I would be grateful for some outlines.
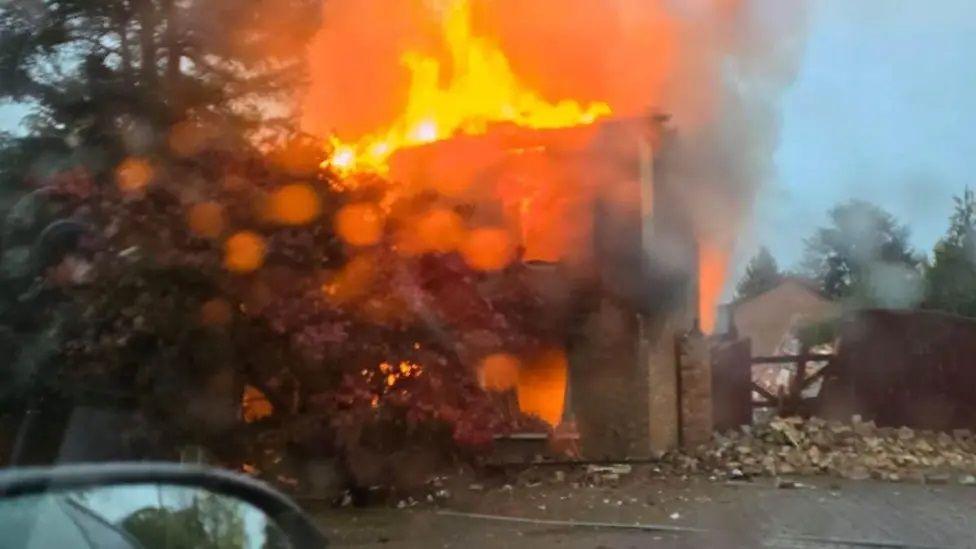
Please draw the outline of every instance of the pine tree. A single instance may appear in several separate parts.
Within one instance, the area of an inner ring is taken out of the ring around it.
[[[743,277],[738,283],[736,294],[737,299],[745,299],[754,297],[773,288],[782,280],[783,276],[773,256],[766,247],[762,247],[759,251],[750,261]]]
[[[926,305],[932,308],[968,316],[976,316],[976,196],[971,189],[966,188],[961,196],[955,197],[955,210],[950,219],[950,225],[947,233],[935,246],[932,265],[926,270]]]
[[[866,305],[883,306],[903,306],[909,304],[917,297],[922,260],[909,245],[909,229],[900,223],[889,213],[877,206],[860,200],[853,200],[834,207],[829,213],[830,224],[817,230],[813,237],[806,241],[806,251],[802,267],[804,274],[818,281],[823,292],[831,298],[849,298]]]
[[[320,0],[276,0],[268,2],[242,2],[233,0],[68,0],[56,2],[5,2],[0,9],[0,99],[28,103],[34,108],[30,123],[34,134],[56,135],[90,147],[148,148],[166,143],[171,125],[186,120],[206,119],[239,130],[267,130],[269,123],[288,121],[290,99],[303,75],[303,46],[318,28]]]

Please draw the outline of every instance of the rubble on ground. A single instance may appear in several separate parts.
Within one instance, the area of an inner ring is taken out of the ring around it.
[[[568,489],[559,500],[571,499],[576,490],[603,496],[655,479],[687,481],[696,478],[737,485],[755,482],[780,489],[811,489],[818,483],[797,477],[818,476],[856,480],[874,480],[914,482],[936,485],[976,486],[976,436],[969,430],[937,432],[906,428],[878,427],[872,422],[855,417],[850,423],[830,422],[821,419],[777,418],[765,423],[715,435],[711,443],[693,449],[670,453],[649,462],[613,463],[526,463],[523,467],[498,470],[488,476],[466,471],[431,478],[421,490],[404,499],[393,499],[394,504],[401,509],[424,504],[442,506],[460,498],[482,497],[494,492],[514,494],[544,494],[548,490]],[[619,506],[638,504],[653,506],[659,503],[654,495],[648,495],[645,499],[605,497],[602,504]],[[342,504],[349,505],[353,500],[347,495]]]
[[[916,480],[935,484],[956,478],[970,480],[976,472],[976,440],[970,430],[957,430],[951,433],[926,431],[907,428],[878,427],[855,416],[851,423],[830,422],[817,418],[776,418],[767,424],[743,427],[739,430],[716,435],[712,443],[694,450],[666,455],[663,461],[672,469],[672,473],[707,474],[730,479],[745,479],[756,476],[809,475],[828,475],[851,479]]]

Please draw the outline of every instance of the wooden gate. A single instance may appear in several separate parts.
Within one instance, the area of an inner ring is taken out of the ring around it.
[[[835,358],[833,354],[815,353],[803,348],[798,355],[751,357],[751,340],[743,339],[736,341],[722,341],[712,347],[712,387],[714,422],[715,430],[722,431],[752,424],[754,408],[774,409],[781,416],[801,415],[808,416],[815,407],[816,397],[804,396],[809,388],[820,379],[829,374],[835,367]],[[753,366],[766,364],[796,364],[788,385],[776,391],[755,382],[753,375]],[[811,374],[808,369],[809,363],[827,362],[825,366]]]
[[[752,422],[752,410],[751,339],[744,339],[737,341],[720,343],[711,349],[712,365],[712,389],[714,430],[719,431],[727,431]]]
[[[753,382],[752,387],[760,398],[752,402],[752,407],[765,408],[773,408],[782,416],[792,416],[797,415],[805,417],[811,416],[815,406],[817,396],[809,397],[804,394],[812,385],[829,374],[835,367],[835,355],[811,352],[808,348],[803,348],[798,355],[786,355],[763,357],[753,357],[750,365],[773,364],[794,364],[793,374],[790,378],[788,385],[775,393],[757,383]],[[812,373],[808,369],[808,364],[826,362],[824,366]]]

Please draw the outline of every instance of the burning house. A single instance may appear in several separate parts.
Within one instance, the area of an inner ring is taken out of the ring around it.
[[[677,443],[679,417],[676,342],[695,328],[698,316],[698,250],[692,227],[667,170],[668,148],[674,137],[663,115],[636,118],[612,119],[560,129],[533,129],[502,123],[477,136],[462,135],[396,151],[390,158],[390,178],[409,188],[427,188],[434,182],[441,201],[455,209],[464,209],[471,225],[502,227],[514,238],[520,260],[528,266],[534,291],[540,296],[557,339],[547,358],[522,365],[516,393],[523,412],[536,414],[554,426],[570,421],[578,429],[585,456],[613,458],[643,457]]]
[[[714,320],[711,312],[723,282],[728,247],[703,237],[701,213],[723,199],[713,182],[695,211],[688,198],[702,181],[684,179],[672,165],[679,157],[678,139],[666,115],[645,114],[655,98],[637,92],[645,82],[627,82],[631,107],[617,111],[616,104],[575,99],[551,100],[524,81],[495,39],[481,34],[473,22],[481,4],[467,0],[451,0],[421,12],[433,19],[417,26],[429,34],[415,46],[387,51],[375,44],[384,38],[351,23],[322,39],[326,76],[361,72],[338,40],[350,40],[367,55],[396,55],[408,81],[402,94],[376,108],[344,108],[333,91],[323,91],[324,107],[307,99],[308,119],[331,117],[360,138],[348,141],[332,130],[330,168],[343,175],[378,173],[394,185],[378,205],[378,211],[403,196],[433,196],[440,209],[409,228],[397,246],[406,252],[458,250],[473,269],[495,271],[517,260],[525,265],[553,335],[550,347],[535,358],[493,363],[513,370],[519,407],[557,429],[573,424],[586,458],[639,458],[710,433],[708,355],[696,341]],[[653,45],[638,39],[637,26],[625,33],[634,50],[668,52],[674,32],[662,7],[619,18],[659,30]],[[380,91],[371,87],[343,97],[356,106]],[[451,236],[463,222],[465,243]],[[355,27],[361,35],[340,32]],[[654,65],[648,74],[664,70]]]

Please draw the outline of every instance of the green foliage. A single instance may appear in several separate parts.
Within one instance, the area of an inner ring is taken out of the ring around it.
[[[736,289],[736,299],[744,299],[757,296],[775,287],[784,278],[775,260],[767,247],[762,247],[757,254],[750,261],[743,277],[739,282]]]
[[[276,0],[272,2],[242,2],[235,0],[69,0],[57,2],[6,2],[0,5],[0,98],[33,105],[32,133],[69,139],[103,156],[123,149],[146,148],[165,141],[169,125],[185,119],[205,119],[241,129],[268,131],[272,123],[290,122],[290,100],[304,76],[304,45],[319,27],[320,0]]]
[[[179,510],[151,507],[137,511],[122,521],[122,527],[131,534],[147,549],[238,549],[249,546],[242,513],[241,504],[226,497],[208,494],[195,500],[191,506]]]
[[[17,137],[0,131],[0,216],[4,216],[25,193],[32,191],[31,182],[45,179],[66,168],[66,160],[70,154],[68,148],[62,139],[42,136]]]
[[[932,265],[926,270],[926,307],[967,316],[976,316],[976,198],[973,191],[967,188],[962,195],[954,198],[955,208],[947,233],[935,246]]]
[[[802,266],[804,274],[819,282],[822,292],[832,298],[845,298],[862,305],[881,306],[907,306],[917,298],[922,259],[909,246],[909,229],[880,207],[860,200],[853,200],[834,207],[829,213],[830,225],[821,228],[805,242],[806,250]]]

